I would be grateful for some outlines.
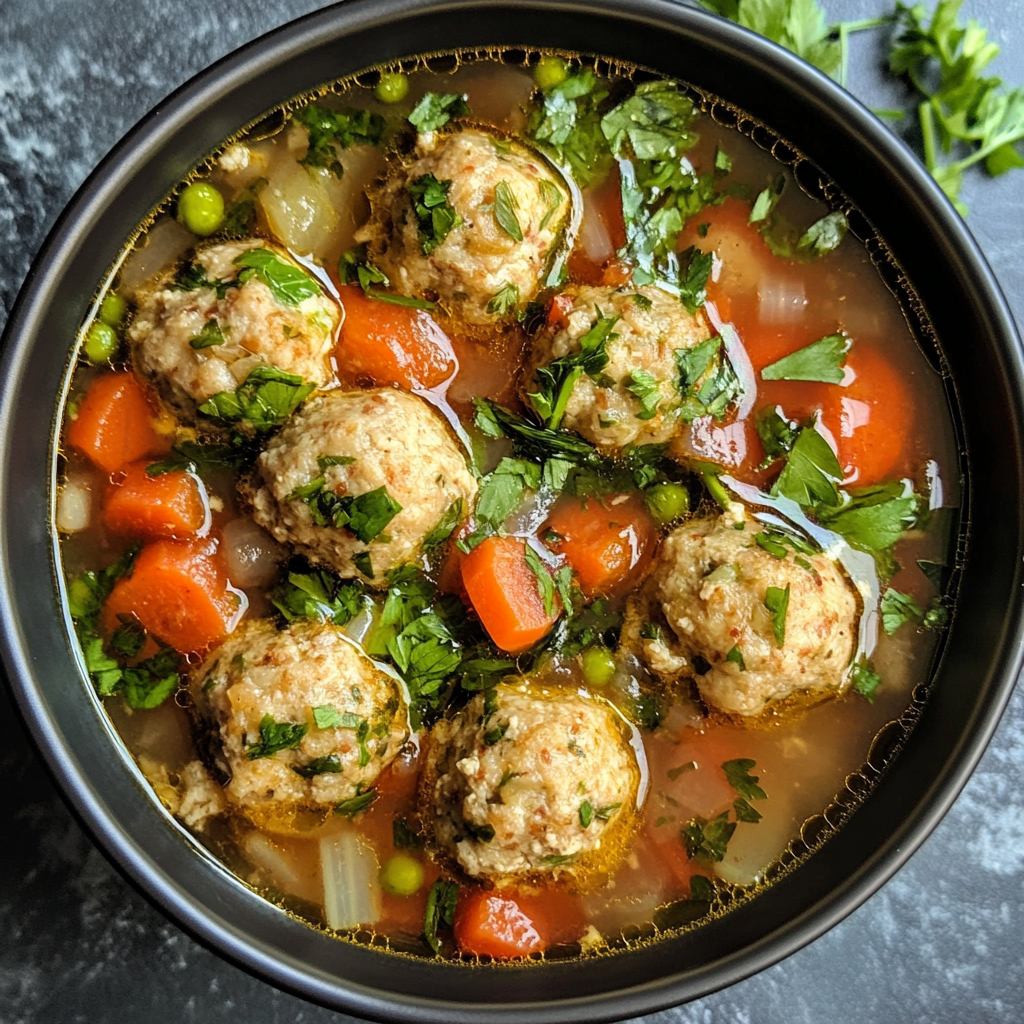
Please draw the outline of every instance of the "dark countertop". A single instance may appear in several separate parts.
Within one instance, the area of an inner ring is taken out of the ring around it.
[[[894,1020],[940,1024],[1024,1020],[1024,692],[1017,691],[988,752],[949,815],[909,863],[857,912],[817,942],[754,978],[700,1001],[644,1019],[661,1024],[859,1024]],[[0,690],[0,816],[0,1024],[148,1024],[153,1021],[319,1022],[347,1019],[280,992],[220,960],[170,923],[121,878],[65,809],[4,692]],[[65,202],[108,148],[165,94],[221,55],[279,24],[323,5],[315,0],[264,0],[258,5],[169,0],[5,0],[0,11],[0,328],[37,249]],[[993,181],[971,173],[965,189],[970,224],[994,268],[1020,324],[1024,324],[1024,171]],[[966,13],[982,21],[1003,49],[994,71],[1024,83],[1024,36],[1018,3],[966,0]],[[850,87],[871,106],[903,106],[903,91],[879,71],[883,39],[876,34],[855,38]],[[888,9],[883,0],[826,0],[832,17],[863,18]]]

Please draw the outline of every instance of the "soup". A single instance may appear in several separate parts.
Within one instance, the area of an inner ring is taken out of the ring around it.
[[[257,892],[317,928],[402,953],[469,960],[590,955],[699,924],[769,885],[848,820],[891,754],[884,725],[914,716],[948,614],[959,477],[943,383],[914,338],[918,312],[877,237],[856,238],[837,191],[764,127],[690,87],[597,59],[512,53],[439,56],[346,80],[289,103],[231,139],[155,210],[113,268],[84,324],[60,436],[64,472],[56,504],[67,596],[86,672],[155,795],[182,826]]]

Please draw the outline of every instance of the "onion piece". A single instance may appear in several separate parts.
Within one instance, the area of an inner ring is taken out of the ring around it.
[[[76,533],[86,529],[91,525],[92,511],[92,496],[91,489],[87,482],[81,479],[69,478],[58,496],[56,515],[56,523],[59,531],[66,533]]]
[[[118,291],[131,297],[137,289],[166,267],[174,262],[196,242],[195,236],[168,216],[158,222],[145,234],[143,243],[130,254],[121,269]]]
[[[354,831],[347,829],[333,836],[321,839],[319,844],[323,877],[324,907],[328,927],[334,930],[343,930],[376,923],[381,915],[381,893],[378,881],[379,864],[372,850],[360,843]]]
[[[244,838],[243,845],[246,855],[255,867],[261,871],[269,882],[284,892],[295,893],[301,889],[301,878],[289,858],[273,845],[271,841],[258,832],[251,832]]]
[[[599,264],[603,263],[614,255],[614,248],[609,230],[596,204],[589,195],[584,198],[582,221],[579,232],[579,243],[588,259]]]
[[[227,565],[229,577],[236,586],[247,588],[259,587],[269,583],[276,573],[279,564],[285,556],[285,550],[265,531],[250,519],[238,518],[227,524],[223,531],[223,552]]]

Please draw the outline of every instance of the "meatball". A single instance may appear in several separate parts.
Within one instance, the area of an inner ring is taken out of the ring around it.
[[[611,873],[624,856],[637,810],[639,769],[626,724],[606,701],[554,686],[506,682],[474,699],[451,719],[437,722],[430,735],[421,803],[432,820],[425,822],[441,849],[451,855],[469,876],[507,881],[517,876],[566,876],[580,889]]]
[[[468,129],[448,134],[431,133],[420,137],[415,161],[395,168],[379,192],[371,197],[372,218],[356,237],[368,243],[370,258],[403,294],[439,299],[471,325],[490,324],[533,298],[539,289],[552,251],[561,237],[571,206],[568,189],[556,171],[536,152],[478,129]],[[445,208],[432,203],[441,196],[419,196],[426,183],[433,181],[446,191],[445,202],[455,211],[455,223],[439,242],[437,210]]]
[[[272,289],[260,274],[248,272],[235,261],[258,249],[284,264],[291,273],[301,272],[308,282],[316,283],[283,252],[256,238],[202,248],[195,253],[190,275],[163,273],[136,294],[137,310],[128,332],[135,368],[181,415],[194,416],[196,407],[219,392],[234,392],[254,368],[265,364],[321,386],[334,379],[329,357],[340,315],[337,305],[316,287],[316,294],[300,297],[312,287],[301,287],[294,302],[284,301],[289,289]],[[240,273],[247,278],[239,285]]]
[[[784,535],[775,531],[765,533],[759,524],[726,514],[717,519],[696,519],[676,529],[663,541],[658,564],[641,597],[655,622],[663,615],[670,633],[641,639],[636,614],[630,616],[622,639],[629,644],[631,634],[650,669],[664,679],[692,674],[706,704],[739,716],[758,716],[769,703],[792,695],[815,696],[840,693],[847,684],[847,672],[855,646],[860,603],[854,587],[834,561],[824,555],[797,551]],[[780,611],[778,599],[788,590],[788,604]]]
[[[398,390],[382,389],[350,392],[332,391],[308,402],[271,441],[258,460],[253,477],[241,485],[242,494],[251,502],[254,519],[279,541],[296,546],[315,561],[325,564],[345,577],[364,576],[380,584],[389,570],[416,557],[426,537],[454,507],[458,516],[469,514],[478,486],[443,419],[422,399]]]
[[[545,328],[534,340],[525,378],[527,393],[538,391],[537,370],[559,359],[581,353],[581,340],[598,325],[599,318],[616,318],[606,342],[607,364],[592,376],[585,372],[574,384],[560,425],[576,431],[601,448],[610,449],[635,444],[667,442],[677,431],[680,423],[679,369],[674,358],[676,350],[692,348],[710,337],[703,317],[690,315],[678,299],[652,286],[629,290],[600,286],[582,286],[576,292],[570,309],[561,324]]]
[[[407,708],[398,681],[378,668],[333,624],[301,623],[279,630],[267,619],[247,622],[207,657],[192,675],[190,689],[198,714],[211,728],[213,758],[230,777],[225,789],[226,797],[256,820],[280,814],[285,807],[326,809],[367,789],[397,754],[409,736]]]

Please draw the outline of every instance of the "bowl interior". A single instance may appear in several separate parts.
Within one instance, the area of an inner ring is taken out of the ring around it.
[[[994,729],[1020,666],[1021,445],[1022,367],[1012,321],[981,255],[961,222],[915,158],[881,124],[834,84],[787,53],[717,18],[668,2],[431,2],[427,0],[362,0],[321,11],[244,48],[193,80],[130,132],[73,199],[41,253],[8,325],[4,355],[2,504],[4,657],[22,710],[69,800],[126,873],[179,922],[232,959],[285,987],[332,1006],[375,1018],[448,1021],[616,1019],[699,996],[771,964],[830,927],[878,887],[914,850],[953,801]],[[369,66],[426,52],[489,46],[555,48],[618,58],[688,82],[747,111],[823,169],[864,216],[863,235],[877,230],[919,297],[939,344],[963,447],[964,521],[970,529],[955,621],[919,720],[907,736],[897,726],[878,744],[871,763],[885,764],[885,742],[902,743],[902,750],[848,824],[802,865],[748,903],[696,930],[595,960],[479,968],[389,956],[318,933],[256,896],[169,820],[130,759],[87,685],[69,642],[72,627],[61,605],[52,524],[55,414],[80,319],[124,242],[170,188],[225,137],[290,96]]]

